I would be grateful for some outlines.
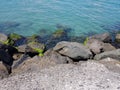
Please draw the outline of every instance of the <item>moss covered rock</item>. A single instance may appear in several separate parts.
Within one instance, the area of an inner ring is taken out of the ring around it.
[[[56,30],[53,34],[53,38],[54,36],[55,38],[63,36],[65,33],[65,31],[61,29]]]
[[[82,43],[86,46],[89,39],[87,36],[85,40],[85,41]]]
[[[31,36],[27,37],[27,43],[34,42],[38,42],[39,41],[39,37],[41,37],[35,34],[34,34]]]
[[[32,48],[34,52],[36,52],[40,55],[38,56],[43,56],[44,48],[45,50],[45,45],[41,43],[37,42],[32,42],[28,43],[28,46]]]
[[[7,44],[8,42],[8,36],[2,33],[0,33],[0,42],[4,44]]]
[[[17,41],[21,39],[23,37],[20,35],[15,33],[10,33],[12,34],[9,34],[8,39],[9,40],[5,43],[9,45],[14,45],[16,42]]]

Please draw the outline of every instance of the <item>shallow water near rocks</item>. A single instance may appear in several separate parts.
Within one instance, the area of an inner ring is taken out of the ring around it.
[[[2,0],[0,3],[0,32],[7,33],[17,33],[25,36],[29,36],[33,34],[50,34],[54,32],[57,28],[62,27],[70,29],[69,35],[72,36],[79,36],[87,34],[101,33],[114,31],[119,30],[120,30],[120,0],[73,0],[26,0]]]

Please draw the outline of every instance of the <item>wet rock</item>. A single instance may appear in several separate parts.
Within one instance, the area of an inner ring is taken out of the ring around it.
[[[45,29],[40,29],[38,33],[40,36],[41,37],[43,37],[51,34],[51,30]]]
[[[68,26],[60,24],[57,24],[56,27],[57,29],[64,30],[65,32],[69,32],[73,29]]]
[[[12,68],[13,62],[14,60],[13,55],[18,52],[17,49],[11,46],[2,44],[0,46],[0,60],[1,60],[3,64],[6,68],[9,74],[12,73]]]
[[[94,35],[88,38],[92,39],[96,39],[102,41],[106,43],[108,43],[112,41],[112,39],[109,33],[103,33],[105,34],[100,34]]]
[[[56,38],[58,38],[64,35],[65,33],[65,31],[61,29],[58,30],[53,33],[53,37]]]
[[[73,42],[83,43],[85,41],[86,37],[84,36],[70,36],[70,41]]]
[[[35,42],[30,42],[30,43],[22,45],[17,47],[18,51],[18,53],[23,54],[30,55],[28,56],[32,57],[36,55],[42,56],[44,52],[45,48],[45,45],[41,43]]]
[[[104,65],[96,62],[91,61],[83,63],[79,66],[77,66],[72,64],[64,65],[59,65],[46,69],[40,70],[42,71],[26,73],[17,75],[10,78],[4,79],[0,81],[1,90],[37,90],[54,90],[52,89],[59,90],[120,90],[118,89],[120,86],[120,74],[114,73],[115,72],[110,72]]]
[[[0,62],[1,60],[3,64],[6,68],[8,73],[10,74],[12,72],[12,68],[11,67],[13,63],[14,60],[13,59],[8,53],[9,52],[6,52],[2,49],[0,49]]]
[[[34,35],[27,37],[27,40],[26,38],[27,43],[34,42],[39,42],[40,36],[35,34]]]
[[[17,47],[18,52],[25,52],[26,50],[27,44],[23,44],[25,45],[21,45]],[[32,50],[27,49],[28,52]]]
[[[31,53],[36,51],[31,48],[33,47],[31,47],[26,44],[22,45],[21,45],[17,47],[18,52],[24,54],[26,51],[26,53],[31,52]]]
[[[69,42],[64,41],[57,43],[57,45],[52,49],[54,50],[61,54],[65,56],[67,56],[73,59],[78,60],[80,60],[83,59],[81,60],[88,59],[92,56],[92,54],[89,49],[86,48],[86,47],[79,43],[75,42]]]
[[[18,34],[14,33],[12,33],[8,35],[8,43],[6,44],[13,46],[18,46],[24,44],[26,39],[22,36]]]
[[[99,60],[109,57],[115,59],[120,60],[120,49],[115,49],[117,50],[107,51],[100,54],[97,54],[94,58],[95,60]]]
[[[69,40],[68,33],[67,31],[60,29],[58,30],[57,30],[50,36],[49,37],[46,44],[46,48],[47,50],[54,47],[58,42],[63,41],[68,41]]]
[[[45,49],[45,45],[41,43],[37,42],[30,42],[29,44],[28,42],[28,47],[32,48],[34,52],[38,53],[40,56],[42,55]]]

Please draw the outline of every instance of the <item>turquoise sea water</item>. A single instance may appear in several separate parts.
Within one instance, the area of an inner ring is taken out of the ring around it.
[[[72,29],[72,30],[69,34],[69,35],[74,36],[78,36],[82,35],[86,33],[99,33],[108,32],[114,30],[120,30],[120,0],[0,0],[0,32],[9,33],[14,32],[23,35],[28,36],[34,34],[40,34],[38,33],[48,34],[53,32],[57,29],[56,25],[67,27]]]

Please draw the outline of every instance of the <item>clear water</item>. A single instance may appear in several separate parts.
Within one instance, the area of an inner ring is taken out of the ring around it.
[[[42,33],[44,28],[45,31],[46,29],[45,33],[50,33],[54,32],[57,28],[56,27],[57,24],[65,26],[72,28],[72,30],[70,33],[70,35],[74,36],[78,36],[82,35],[86,33],[92,32],[99,33],[107,32],[111,30],[119,30],[120,28],[120,0],[0,0],[0,31],[6,33],[10,33],[12,32],[27,36],[29,35]]]

